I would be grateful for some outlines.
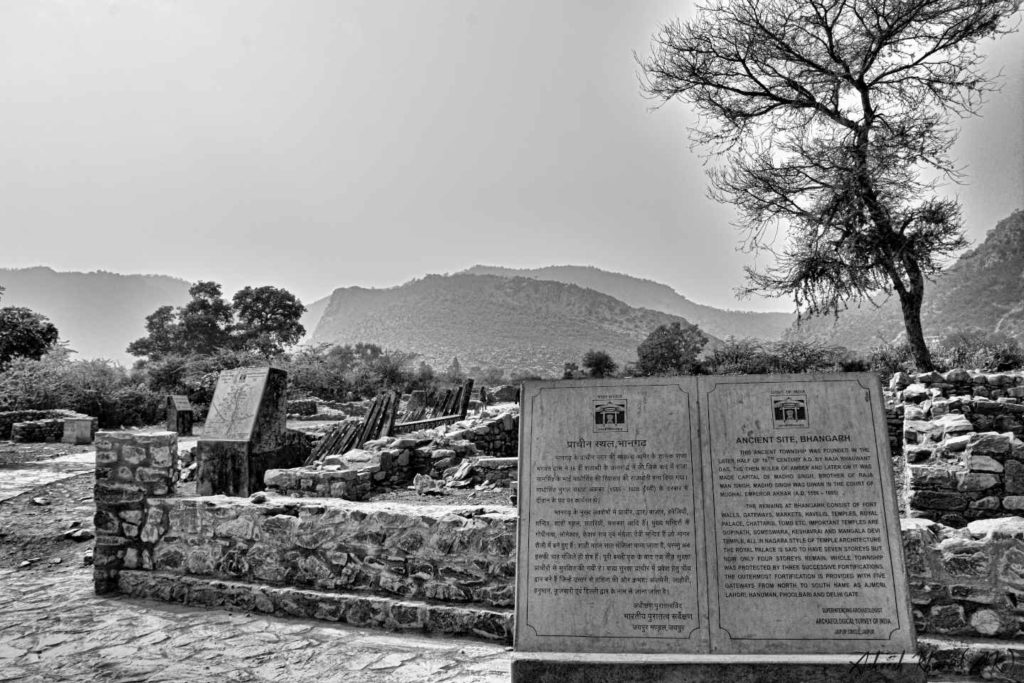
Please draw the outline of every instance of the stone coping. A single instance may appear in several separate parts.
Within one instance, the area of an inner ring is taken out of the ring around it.
[[[353,501],[337,498],[316,498],[287,496],[269,492],[259,492],[265,498],[265,502],[255,503],[251,499],[221,495],[199,496],[174,496],[168,499],[177,502],[187,502],[208,507],[241,505],[259,507],[295,506],[301,508],[325,508],[366,509],[376,511],[392,511],[400,514],[442,516],[448,514],[478,516],[482,514],[502,514],[514,517],[518,516],[517,507],[512,505],[472,505],[424,504],[387,501]]]

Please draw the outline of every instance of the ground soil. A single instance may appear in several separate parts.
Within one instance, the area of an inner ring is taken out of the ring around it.
[[[93,531],[93,490],[94,477],[92,473],[85,473],[41,486],[8,500],[0,502],[0,568],[18,567],[25,562],[30,562],[24,569],[31,570],[48,570],[83,564],[84,556],[91,555],[93,540],[76,541],[65,538],[65,534],[78,528]],[[38,505],[32,499],[46,499],[48,505]]]
[[[93,445],[74,445],[59,443],[16,443],[8,441],[0,441],[0,465],[46,460],[65,455],[95,450]]]

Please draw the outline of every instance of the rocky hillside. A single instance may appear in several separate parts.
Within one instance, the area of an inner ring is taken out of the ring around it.
[[[342,288],[335,290],[314,334],[312,341],[343,344],[365,341],[391,348],[417,352],[436,369],[444,370],[456,355],[462,368],[495,366],[509,371],[530,371],[548,375],[560,374],[566,361],[577,361],[590,348],[607,351],[619,364],[636,359],[636,347],[656,326],[684,320],[677,316],[631,306],[606,294],[570,284],[517,277],[501,277],[490,275],[457,274],[448,276],[432,275],[389,289]]]
[[[60,338],[69,342],[70,348],[78,352],[78,358],[105,358],[129,364],[135,359],[124,352],[129,343],[145,334],[145,317],[163,305],[183,305],[188,299],[189,283],[182,279],[160,275],[123,275],[100,271],[87,273],[75,272],[57,272],[47,267],[22,269],[0,269],[0,286],[7,288],[0,298],[0,306],[16,306],[27,307],[49,318],[59,330]]]
[[[1024,343],[1024,211],[1020,210],[999,222],[980,245],[964,254],[948,268],[936,275],[934,281],[927,284],[922,316],[926,337],[939,337],[952,330],[971,327],[1008,333]],[[825,341],[865,351],[882,340],[891,341],[904,330],[898,300],[894,297],[875,308],[868,303],[844,312],[836,320],[830,317],[808,320],[788,334],[792,337]]]
[[[767,340],[778,340],[793,323],[794,315],[785,313],[764,313],[734,310],[723,310],[693,302],[666,285],[649,280],[603,270],[589,266],[554,266],[532,269],[513,269],[495,266],[477,265],[464,272],[471,274],[522,277],[573,284],[607,294],[634,307],[646,308],[682,317],[697,325],[707,333],[720,338],[734,336],[739,338],[755,337]]]

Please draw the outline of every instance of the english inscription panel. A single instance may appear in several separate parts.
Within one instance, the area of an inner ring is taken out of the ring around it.
[[[779,377],[701,377],[701,396],[706,470],[709,474],[705,500],[713,563],[710,578],[716,589],[717,606],[710,611],[715,650],[743,652],[854,652],[911,650],[913,628],[909,614],[886,428],[877,380],[868,374]]]

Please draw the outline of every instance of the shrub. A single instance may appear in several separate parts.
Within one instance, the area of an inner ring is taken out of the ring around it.
[[[3,398],[3,409],[42,409],[65,408],[98,418],[100,427],[111,428],[156,424],[164,417],[165,397],[133,379],[122,366],[105,360],[71,361],[66,352],[50,353],[39,360],[17,359],[0,375],[0,394]]]
[[[945,369],[962,368],[976,369],[986,371],[1005,371],[1024,367],[1024,354],[1017,340],[1002,333],[984,331],[977,328],[966,328],[952,331],[943,337],[936,346],[935,356],[939,359],[937,365]]]
[[[702,364],[702,371],[708,374],[792,374],[818,372],[862,371],[868,368],[866,362],[844,347],[827,345],[818,342],[796,341],[764,342],[754,339],[742,339],[728,338],[723,345],[708,353]]]
[[[915,366],[913,353],[909,344],[904,340],[895,342],[882,342],[872,347],[868,357],[868,365],[870,369],[880,375],[884,384],[897,372],[915,372]]]

